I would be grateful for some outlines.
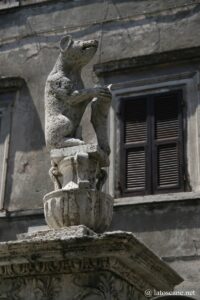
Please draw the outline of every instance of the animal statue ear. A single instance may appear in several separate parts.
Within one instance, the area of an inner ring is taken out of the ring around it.
[[[63,37],[60,42],[60,51],[63,52],[67,50],[71,45],[73,42],[73,40],[71,36],[70,35],[66,35],[68,36]]]

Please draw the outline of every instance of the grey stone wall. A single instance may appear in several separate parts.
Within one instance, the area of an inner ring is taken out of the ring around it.
[[[99,82],[97,76],[91,72],[94,64],[107,66],[111,60],[117,63],[120,59],[135,62],[140,58],[140,67],[145,68],[153,72],[149,57],[154,57],[154,63],[158,55],[168,52],[168,56],[160,63],[165,64],[170,61],[170,53],[176,53],[177,58],[180,50],[199,49],[200,45],[200,31],[198,30],[200,21],[200,2],[196,0],[186,0],[168,1],[162,0],[128,1],[75,0],[73,1],[21,1],[10,2],[8,7],[4,0],[0,7],[0,77],[19,77],[24,80],[24,84],[18,93],[13,110],[13,117],[4,206],[8,213],[4,212],[0,213],[0,240],[16,239],[16,233],[25,232],[31,226],[44,225],[43,215],[39,209],[43,206],[42,201],[43,195],[52,189],[48,175],[49,159],[45,146],[44,137],[44,87],[47,76],[53,66],[59,52],[58,42],[63,35],[69,33],[76,39],[97,38],[100,43],[98,52],[91,63],[84,71],[83,78],[87,87]],[[132,231],[157,253],[160,255],[186,279],[185,286],[186,290],[198,289],[199,273],[199,213],[200,203],[198,199],[182,199],[177,196],[177,200],[169,202],[162,198],[155,204],[153,199],[147,203],[142,203],[127,205],[120,205],[115,207],[113,223],[111,229],[122,229]],[[82,135],[90,141],[94,141],[94,133],[89,124],[89,108],[82,123],[88,128]],[[186,53],[182,60],[190,60],[191,51]],[[172,55],[173,64],[177,64],[177,59]],[[120,82],[120,73],[117,80]]]

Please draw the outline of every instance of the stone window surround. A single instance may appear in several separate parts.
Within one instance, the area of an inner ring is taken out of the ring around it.
[[[119,162],[119,122],[117,122],[116,112],[118,111],[119,99],[122,95],[136,96],[167,91],[174,89],[182,89],[184,99],[186,106],[186,165],[191,188],[191,192],[178,193],[155,195],[115,198],[115,206],[144,203],[166,201],[171,201],[191,199],[200,199],[200,139],[198,138],[200,135],[200,118],[198,118],[199,112],[198,103],[199,105],[199,71],[196,70],[192,71],[185,71],[185,70],[178,73],[174,73],[165,75],[152,77],[151,75],[146,79],[117,83],[112,85],[113,103],[110,113],[109,123],[111,152],[108,185],[109,193],[114,197],[116,196],[115,185],[116,187],[117,173],[120,167],[116,167],[116,157]]]
[[[11,117],[10,120],[8,124],[5,125],[8,126],[8,133],[5,140],[3,147],[3,158],[0,158],[2,167],[0,173],[0,181],[1,179],[0,186],[0,208],[1,214],[2,214],[4,206],[5,186],[6,182],[7,168],[7,161],[8,157],[10,140],[11,124]],[[0,92],[15,92],[15,98],[19,98],[19,90],[23,84],[24,83],[23,79],[16,77],[0,77]]]

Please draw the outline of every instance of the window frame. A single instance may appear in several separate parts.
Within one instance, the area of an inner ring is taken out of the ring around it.
[[[186,191],[186,181],[187,177],[185,173],[185,157],[184,130],[185,132],[184,123],[184,115],[182,90],[178,89],[174,89],[169,92],[165,92],[147,95],[143,95],[135,97],[122,97],[120,100],[120,116],[119,120],[120,126],[120,182],[122,194],[123,197],[129,196],[148,195],[152,195],[164,193],[181,192]],[[178,107],[178,119],[179,133],[176,138],[169,138],[164,141],[157,140],[154,135],[155,117],[156,116],[155,105],[158,97],[166,96],[168,94],[169,97],[175,95]],[[167,145],[171,143],[177,144],[179,155],[179,160],[178,173],[179,183],[175,186],[174,184],[167,187],[160,187],[157,182],[158,177],[157,166],[158,162],[157,153],[158,147],[162,145]],[[128,102],[128,106],[133,101],[140,101],[140,98],[145,106],[146,115],[147,135],[145,141],[137,142],[137,145],[132,144],[128,145],[124,140],[125,136],[124,127],[124,123],[126,122],[125,113],[125,108]],[[144,148],[145,158],[145,188],[141,189],[137,188],[134,189],[126,188],[126,156],[129,149],[135,149],[138,148]]]
[[[185,132],[184,136],[185,138],[186,172],[187,176],[190,178],[189,189],[193,192],[200,192],[200,139],[198,138],[200,135],[200,119],[199,114],[200,114],[198,106],[199,104],[199,81],[199,71],[194,70],[185,71],[171,73],[160,76],[153,77],[150,75],[144,79],[124,82],[120,83],[114,83],[111,88],[113,97],[109,120],[109,131],[111,151],[109,174],[108,190],[114,198],[122,198],[117,190],[119,178],[119,140],[120,131],[118,118],[119,110],[120,97],[129,96],[134,97],[174,90],[181,89],[183,93],[183,98],[186,109],[185,110],[184,122]]]

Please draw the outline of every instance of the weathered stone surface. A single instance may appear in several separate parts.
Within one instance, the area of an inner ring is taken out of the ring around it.
[[[80,238],[86,236],[97,236],[97,233],[87,227],[83,225],[78,225],[80,226],[75,226],[65,227],[61,229],[57,230],[53,230],[48,228],[34,232],[25,233],[18,235],[18,240],[41,241],[44,239],[49,241],[54,240],[66,238],[68,239],[78,237],[76,238]]]
[[[79,226],[57,230],[51,230],[30,234],[15,242],[0,243],[0,297],[3,298],[26,300],[28,295],[30,300],[43,299],[76,300],[87,299],[97,300],[102,299],[114,300],[118,299],[123,300],[145,300],[144,291],[150,289],[167,290],[172,289],[183,280],[179,276],[130,233],[124,232],[112,232],[99,235],[96,234],[84,226]]]

